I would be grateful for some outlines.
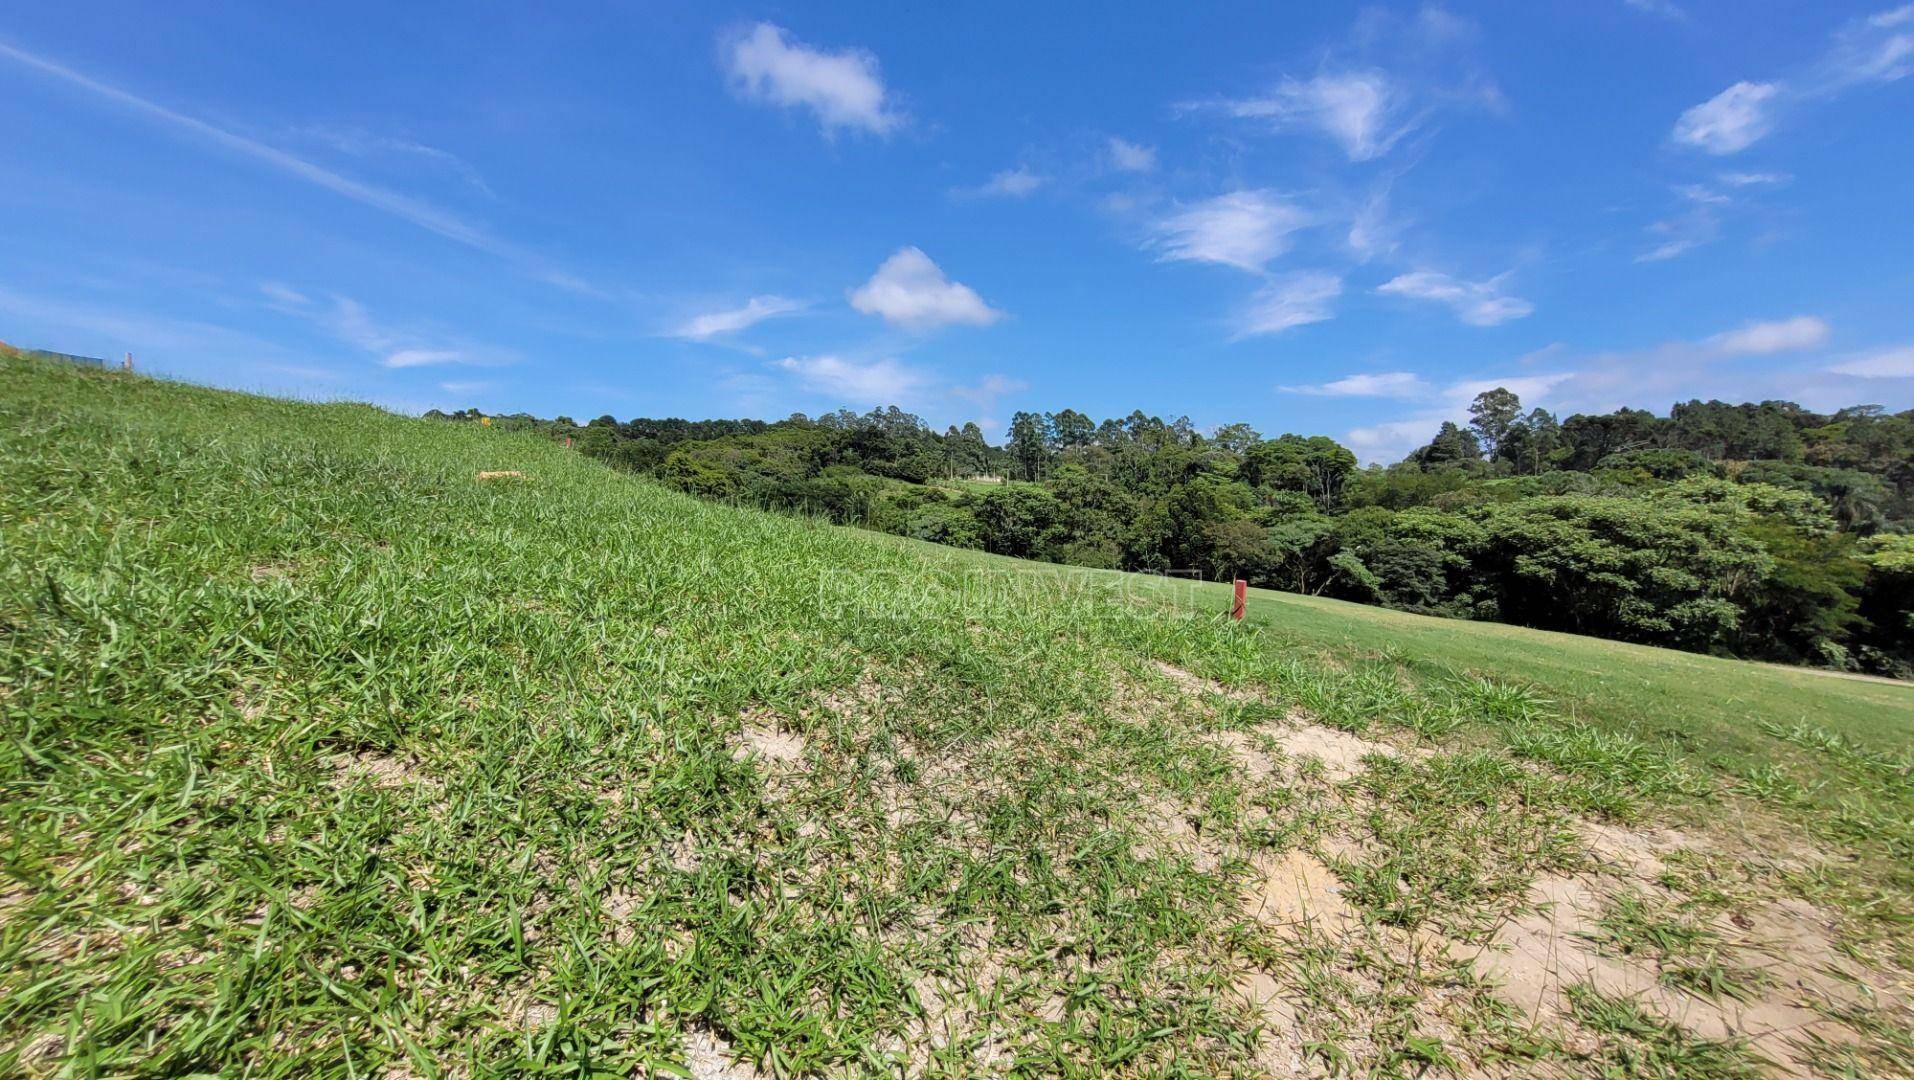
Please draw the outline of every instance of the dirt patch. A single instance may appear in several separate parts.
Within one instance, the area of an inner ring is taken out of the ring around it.
[[[1604,904],[1618,892],[1646,886],[1642,873],[1661,867],[1651,839],[1644,838],[1630,848],[1623,844],[1624,830],[1608,828],[1599,832],[1598,857],[1625,858],[1603,864],[1621,872],[1616,876],[1550,874],[1538,878],[1528,896],[1530,908],[1500,928],[1489,945],[1472,958],[1477,972],[1498,986],[1502,997],[1535,1020],[1571,1027],[1566,990],[1575,984],[1587,985],[1604,994],[1635,999],[1656,1014],[1698,1036],[1717,1040],[1742,1038],[1786,1073],[1804,1075],[1810,1070],[1802,1042],[1816,1038],[1837,1044],[1854,1041],[1853,1033],[1815,1008],[1846,988],[1831,972],[1838,960],[1819,913],[1805,903],[1767,904],[1730,946],[1738,962],[1755,959],[1766,979],[1744,1002],[1727,996],[1712,1000],[1665,984],[1652,958],[1608,955],[1597,944]]]
[[[1292,712],[1282,724],[1262,724],[1253,733],[1221,732],[1213,740],[1228,752],[1254,781],[1279,773],[1279,766],[1259,745],[1259,738],[1275,745],[1286,757],[1311,758],[1322,762],[1325,776],[1334,783],[1346,780],[1361,772],[1361,759],[1368,755],[1401,756],[1402,751],[1390,745],[1365,739],[1336,729],[1313,723],[1302,712]]]
[[[1284,995],[1284,984],[1266,972],[1252,969],[1238,977],[1235,986],[1244,999],[1259,1015],[1265,1030],[1256,1052],[1255,1064],[1273,1078],[1309,1075],[1297,1009]]]
[[[613,940],[620,945],[626,945],[635,939],[635,931],[631,925],[632,917],[642,904],[642,895],[630,887],[617,887],[607,893],[601,905],[604,916],[611,923]]]
[[[1316,724],[1306,723],[1291,730],[1277,732],[1275,737],[1286,753],[1296,757],[1310,757],[1321,761],[1328,777],[1334,782],[1347,779],[1361,772],[1361,759],[1373,753],[1395,758],[1400,752],[1390,745],[1364,739],[1340,730]]]
[[[1259,855],[1252,861],[1256,872],[1244,894],[1243,908],[1246,915],[1263,923],[1276,925],[1313,924],[1340,930],[1353,924],[1358,916],[1342,894],[1342,883],[1333,872],[1311,853],[1300,849],[1293,849],[1280,855]]]
[[[507,479],[523,479],[524,475],[521,471],[513,470],[481,470],[476,473],[476,479],[480,481]]]
[[[755,758],[769,763],[774,767],[793,767],[803,761],[807,743],[801,735],[785,729],[777,715],[766,710],[752,710],[745,713],[744,724],[734,744],[734,755],[741,759]]]
[[[1215,695],[1238,701],[1256,700],[1259,696],[1249,691],[1228,687],[1217,681],[1201,677],[1179,667],[1160,661],[1153,661],[1152,665],[1157,672],[1171,682],[1181,691],[1192,696]]]
[[[359,780],[368,781],[378,788],[397,789],[414,786],[438,789],[438,781],[425,774],[416,765],[392,756],[367,751],[357,753],[333,755],[328,761],[336,773],[332,783],[334,788],[344,788]]]
[[[703,1028],[694,1028],[684,1035],[685,1066],[693,1080],[754,1080],[765,1075],[754,1066],[737,1060],[727,1042],[715,1034]]]

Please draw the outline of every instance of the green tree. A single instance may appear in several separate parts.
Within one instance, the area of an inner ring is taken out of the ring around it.
[[[1019,411],[1013,415],[1009,432],[1009,448],[1017,467],[1020,479],[1037,481],[1043,474],[1050,456],[1049,440],[1042,418],[1034,413]]]
[[[1325,436],[1302,436],[1286,434],[1278,438],[1255,443],[1244,456],[1241,472],[1243,480],[1252,486],[1303,492],[1315,500],[1320,508],[1327,510],[1337,506],[1349,476],[1356,470],[1357,460],[1351,451]]]
[[[1508,433],[1521,416],[1521,402],[1517,395],[1503,387],[1497,387],[1477,395],[1470,407],[1471,426],[1479,441],[1481,450],[1493,461]]]
[[[1096,435],[1096,425],[1088,416],[1073,409],[1065,409],[1047,416],[1048,426],[1056,447],[1060,449],[1068,449],[1088,445]]]

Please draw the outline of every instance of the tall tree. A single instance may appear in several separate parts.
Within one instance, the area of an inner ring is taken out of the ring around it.
[[[1049,455],[1048,438],[1042,418],[1037,414],[1020,410],[1013,415],[1009,431],[1010,449],[1021,479],[1033,481],[1042,477]]]
[[[1088,445],[1096,435],[1096,425],[1088,416],[1073,409],[1066,408],[1047,417],[1057,448],[1066,449]]]
[[[1481,458],[1481,448],[1477,436],[1471,431],[1462,429],[1452,422],[1444,421],[1430,444],[1414,452],[1410,458],[1425,469],[1475,462]]]
[[[1245,453],[1260,440],[1260,435],[1247,423],[1232,423],[1218,427],[1213,436],[1213,441],[1224,450],[1240,455]]]
[[[1517,395],[1503,387],[1497,387],[1477,395],[1470,407],[1471,427],[1478,437],[1482,451],[1493,461],[1497,456],[1497,450],[1521,415],[1521,402]]]

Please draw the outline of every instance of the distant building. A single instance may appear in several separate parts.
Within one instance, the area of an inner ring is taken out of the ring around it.
[[[58,361],[88,366],[107,367],[106,359],[56,352],[47,350],[31,349],[20,351],[24,356],[38,359]]]

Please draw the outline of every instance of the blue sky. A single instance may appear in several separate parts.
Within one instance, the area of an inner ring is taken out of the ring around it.
[[[1458,3],[1443,5],[1200,4],[1114,16],[1106,5],[924,5],[106,4],[13,5],[0,18],[0,340],[96,356],[135,352],[143,368],[233,387],[387,404],[594,417],[772,415],[897,403],[939,424],[979,419],[994,435],[1014,409],[1146,412],[1339,437],[1369,460],[1396,458],[1497,383],[1559,413],[1705,397],[1914,407],[1914,5],[1603,0],[1566,4]]]

